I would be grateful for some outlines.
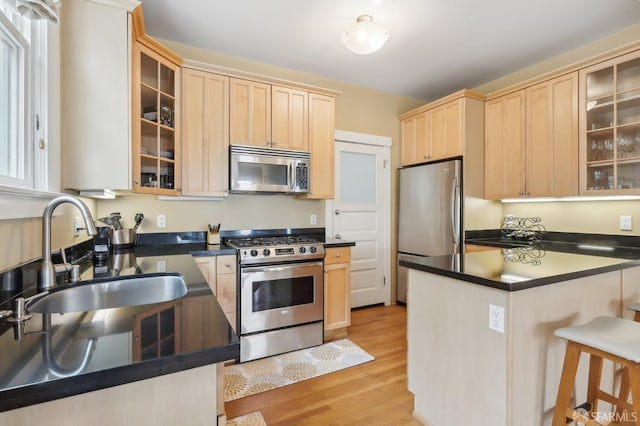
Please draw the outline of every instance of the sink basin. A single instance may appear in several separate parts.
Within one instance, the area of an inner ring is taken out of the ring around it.
[[[162,275],[149,275],[119,278],[107,281],[89,282],[58,290],[54,290],[45,296],[35,301],[27,307],[28,311],[36,313],[55,313],[82,312],[113,308],[141,305],[170,301],[184,296],[187,291],[186,283],[180,274],[164,274]]]

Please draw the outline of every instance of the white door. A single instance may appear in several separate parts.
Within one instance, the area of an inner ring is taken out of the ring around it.
[[[390,138],[347,132],[336,131],[335,174],[336,178],[335,199],[327,203],[327,230],[330,237],[356,242],[352,249],[351,276],[351,307],[359,307],[383,303],[390,304],[390,177]]]

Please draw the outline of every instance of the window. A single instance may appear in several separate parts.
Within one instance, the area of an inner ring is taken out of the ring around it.
[[[43,20],[30,20],[0,1],[0,219],[34,217],[42,214],[42,200],[52,198],[59,189],[59,107],[51,101],[59,99],[59,26]]]

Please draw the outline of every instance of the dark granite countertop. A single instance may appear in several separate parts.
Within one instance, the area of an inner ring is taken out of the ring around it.
[[[102,263],[93,261],[91,257],[76,259],[81,266],[81,281],[118,274],[122,276],[163,272],[179,273],[185,278],[188,290],[185,296],[170,302],[89,312],[56,314],[36,314],[24,324],[24,335],[19,341],[15,336],[14,325],[0,319],[0,407],[0,412],[70,396],[237,358],[239,354],[239,340],[192,257],[237,253],[233,249],[209,245],[201,241],[183,241],[137,247],[133,250],[113,254]],[[181,319],[193,313],[186,310],[184,306],[199,302],[206,312],[202,316],[202,327],[214,332],[201,333],[204,337],[194,343],[192,337],[188,345],[182,335],[189,332],[183,328]],[[36,292],[35,286],[26,284],[34,281],[32,271],[25,266],[19,274],[25,284],[8,288],[4,286],[0,295],[0,309],[12,309],[12,299],[18,296],[28,297]],[[159,337],[153,336],[160,329]]]
[[[327,248],[350,247],[355,246],[355,242],[348,241],[342,240],[331,239],[327,239],[324,243],[325,248]]]
[[[414,257],[403,259],[401,254],[398,265],[508,291],[516,291],[626,268],[640,266],[640,248],[635,245],[638,238],[583,234],[549,233],[539,244],[531,245],[526,242],[503,239],[498,234],[485,232],[481,234],[473,234],[471,239],[467,233],[466,244],[487,246],[488,250],[476,251],[467,251],[462,254],[418,258]]]

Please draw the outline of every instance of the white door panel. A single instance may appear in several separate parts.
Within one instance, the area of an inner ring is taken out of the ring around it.
[[[331,237],[339,236],[342,240],[355,242],[355,246],[351,248],[351,295],[352,307],[357,307],[390,302],[390,283],[387,278],[390,274],[390,224],[390,146],[369,145],[365,142],[353,143],[341,140],[336,137],[336,178],[335,199],[327,203],[328,214],[327,219],[327,231]]]

